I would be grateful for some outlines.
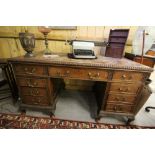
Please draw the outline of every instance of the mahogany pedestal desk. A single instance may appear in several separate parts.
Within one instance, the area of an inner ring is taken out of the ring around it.
[[[97,106],[98,106],[97,115],[94,119],[98,119],[105,115],[110,115],[114,116],[119,115],[127,118],[127,123],[133,120],[135,116],[144,104],[149,97],[151,92],[146,82],[150,75],[153,69],[149,67],[132,61],[125,58],[120,59],[100,56],[96,59],[91,60],[75,59],[68,58],[67,55],[60,55],[54,58],[46,58],[41,54],[39,54],[34,57],[29,58],[23,57],[12,58],[8,61],[12,64],[16,79],[19,90],[21,101],[20,108],[23,110],[29,108],[36,110],[40,110],[49,112],[53,114],[56,107],[56,100],[58,93],[59,88],[63,87],[63,79],[68,79],[87,80],[94,81],[93,90],[96,96]]]

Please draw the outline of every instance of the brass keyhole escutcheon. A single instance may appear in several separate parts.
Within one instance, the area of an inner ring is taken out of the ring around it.
[[[119,91],[123,91],[123,89],[121,88],[118,89]]]
[[[25,66],[24,71],[28,71],[28,68],[26,67]]]
[[[117,111],[117,106],[115,106],[113,107],[114,111]]]
[[[115,97],[115,100],[119,101],[119,97]]]
[[[126,75],[124,73],[122,76],[122,79],[126,79]]]

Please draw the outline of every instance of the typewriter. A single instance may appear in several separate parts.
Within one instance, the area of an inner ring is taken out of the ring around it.
[[[73,57],[79,59],[77,58],[82,59],[95,59],[96,57],[94,53],[94,43],[92,42],[75,41],[74,40],[72,44],[73,50],[73,54],[72,52]]]

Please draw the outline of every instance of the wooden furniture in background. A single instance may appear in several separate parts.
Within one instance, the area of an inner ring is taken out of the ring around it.
[[[18,91],[15,80],[11,65],[7,62],[7,59],[0,59],[0,68],[2,68],[2,70],[3,70],[6,77],[6,84],[8,84],[12,95],[13,99],[16,101],[18,97]],[[6,89],[2,90],[4,95],[5,91],[7,94],[8,90],[9,89]],[[4,99],[10,97],[10,95],[9,95],[6,97],[1,98]]]
[[[59,54],[59,57],[51,58],[44,58],[42,54],[40,54],[33,58],[26,58],[22,57],[12,58],[8,60],[12,64],[16,78],[20,94],[21,101],[20,108],[24,110],[24,109],[31,108],[37,110],[47,111],[53,114],[56,107],[56,100],[58,93],[59,88],[63,87],[63,79],[69,79],[89,81],[93,81],[94,83],[93,90],[96,96],[98,110],[94,113],[96,113],[95,119],[98,119],[104,115],[125,116],[128,118],[127,124],[128,123],[133,120],[135,116],[144,104],[144,99],[142,94],[144,90],[148,93],[145,97],[145,102],[151,93],[145,84],[146,79],[148,79],[153,69],[149,67],[137,63],[124,58],[118,60],[114,58],[99,56],[98,59],[89,60],[71,59],[64,55]]]
[[[151,50],[149,50],[149,52],[148,50],[146,54],[152,56],[154,56],[155,58],[155,51]]]
[[[142,64],[144,64],[145,65],[153,68],[155,63],[155,57],[143,56],[143,60]],[[141,63],[141,56],[136,56],[134,59],[135,62]]]
[[[155,61],[155,57],[153,56],[148,55],[144,55],[143,57],[143,61],[142,64],[143,64],[152,68],[154,67]],[[125,53],[125,58],[129,59],[136,62],[141,63],[141,58],[142,59],[140,55],[138,55],[130,53]]]
[[[153,43],[151,47],[146,53],[146,55],[154,56],[155,58],[155,43]]]
[[[128,37],[129,31],[129,29],[113,29],[115,30],[110,30],[109,38],[107,48],[106,46],[105,56],[110,57],[118,58],[122,58],[124,54],[123,51],[124,53],[124,48]]]

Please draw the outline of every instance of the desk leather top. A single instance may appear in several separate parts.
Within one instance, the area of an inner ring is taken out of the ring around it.
[[[153,69],[149,67],[139,63],[132,61],[128,59],[124,58],[118,59],[120,58],[114,58],[102,56],[98,56],[97,59],[76,59],[68,58],[67,54],[55,54],[58,55],[52,58],[50,57],[44,57],[43,54],[39,53],[34,57],[32,57],[28,58],[23,56],[7,59],[10,61],[16,63],[20,63],[24,62],[31,63],[38,63],[59,65],[72,66],[77,66],[101,68],[106,68],[124,70],[136,70],[141,71],[152,72],[153,70]]]

